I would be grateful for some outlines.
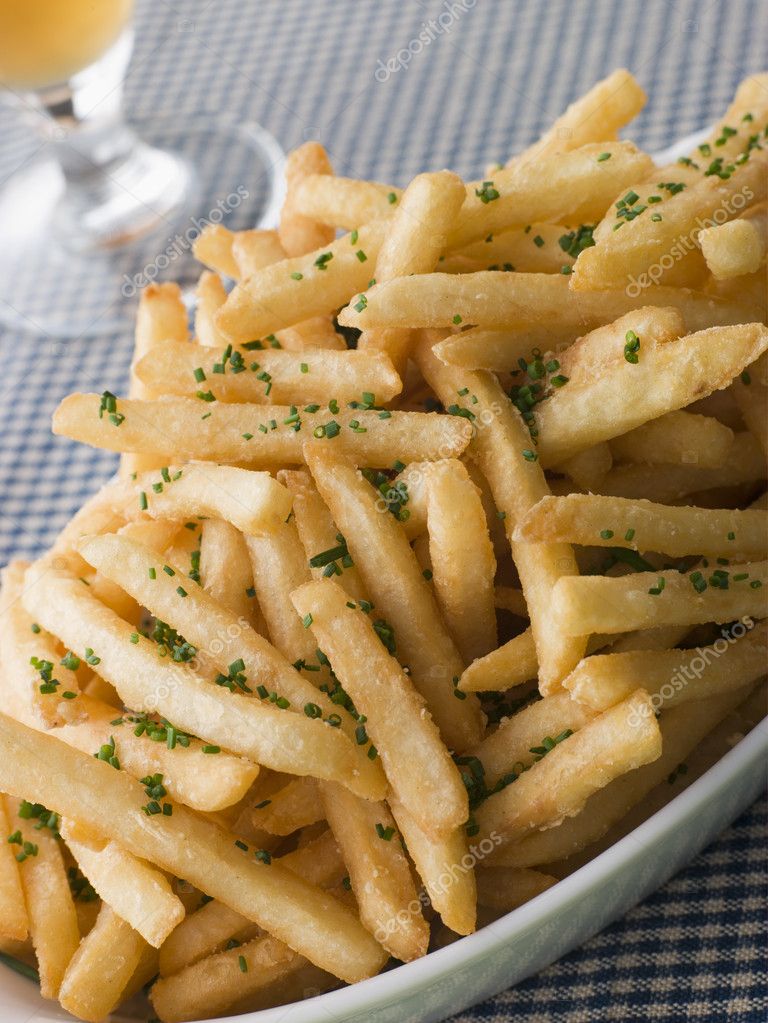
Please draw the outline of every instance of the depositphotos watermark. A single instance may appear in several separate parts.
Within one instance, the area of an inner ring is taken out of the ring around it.
[[[438,16],[422,23],[421,31],[394,55],[385,62],[380,59],[373,75],[377,82],[383,83],[400,70],[406,70],[413,58],[422,52],[440,35],[449,34],[462,15],[475,7],[478,0],[443,0],[443,9]]]
[[[145,265],[142,270],[131,276],[124,274],[121,292],[125,298],[132,298],[140,290],[155,280],[158,275],[178,259],[190,252],[196,239],[206,227],[220,223],[226,215],[239,207],[250,194],[244,186],[238,185],[236,191],[228,194],[224,199],[220,199],[204,218],[190,217],[190,226],[182,235],[178,233],[168,240],[169,244],[153,261]]]
[[[700,231],[714,226],[718,226],[730,220],[753,200],[755,194],[746,185],[742,190],[723,200],[722,204],[707,218],[697,217],[695,227],[686,234],[678,237],[668,251],[662,254],[658,260],[636,278],[631,274],[624,293],[630,298],[636,298],[646,289],[659,283],[664,273],[690,253],[698,248],[698,236]]]
[[[682,652],[690,655],[690,659],[684,664],[680,665],[670,679],[658,691],[650,696],[650,702],[633,711],[627,720],[630,727],[638,727],[642,719],[656,713],[676,694],[683,690],[693,681],[700,678],[709,665],[727,652],[730,647],[749,632],[756,624],[751,617],[745,616],[730,626],[728,630],[723,630],[720,637],[710,646],[697,648]]]

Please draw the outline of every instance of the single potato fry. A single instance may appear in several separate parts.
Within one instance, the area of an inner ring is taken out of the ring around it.
[[[654,551],[677,557],[696,554],[717,557],[722,551],[740,559],[759,558],[768,554],[768,512],[760,509],[713,509],[659,504],[643,499],[636,500],[590,494],[573,494],[563,497],[546,497],[528,513],[515,530],[515,538],[522,542],[565,541],[582,545],[612,547],[627,546],[637,551]]]
[[[292,406],[237,405],[218,403],[209,406],[192,399],[180,398],[148,403],[120,400],[118,404],[125,418],[119,429],[97,415],[100,402],[98,395],[69,395],[54,413],[53,432],[111,451],[162,452],[169,459],[195,459],[270,468],[276,465],[299,465],[303,460],[303,443],[314,439],[333,438],[336,445],[364,465],[389,466],[396,457],[406,462],[459,456],[468,444],[472,428],[453,417],[415,412],[343,411],[292,411]]]
[[[214,315],[226,300],[226,291],[219,275],[205,270],[201,275],[196,290],[195,327],[195,336],[199,346],[216,347],[224,348],[225,344],[215,326]],[[153,353],[160,356],[165,346],[160,346],[156,352],[149,351],[137,361],[136,372],[138,378],[149,392],[152,382],[144,380],[138,368],[138,364],[148,361],[151,365]],[[167,388],[170,378],[166,377],[156,382],[155,393],[161,393]],[[188,339],[175,343],[185,351],[190,347]],[[148,392],[147,397],[152,396]]]
[[[308,141],[290,153],[287,158],[285,168],[286,186],[286,196],[281,210],[278,236],[284,252],[289,256],[299,256],[333,242],[335,235],[335,231],[303,214],[297,206],[295,193],[309,175],[332,176],[333,170],[326,151],[319,142]]]
[[[719,468],[726,464],[733,444],[734,432],[714,417],[698,415],[678,409],[663,415],[610,440],[610,450],[615,462],[655,464],[695,465],[705,468]]]
[[[94,926],[82,940],[69,965],[61,985],[59,1000],[63,1008],[85,1021],[100,1023],[117,1007],[134,973],[139,966],[146,943],[139,933],[107,904],[103,903]]]
[[[340,402],[361,401],[364,391],[374,395],[371,405],[388,403],[400,392],[401,382],[386,353],[374,351],[334,351],[309,349],[301,351],[266,350],[255,353],[225,345],[207,352],[201,345],[169,343],[139,362],[136,372],[141,379],[163,387],[166,393],[194,397],[202,390],[212,393],[217,401],[261,404],[287,402],[299,405],[315,401],[324,401],[330,393]]]
[[[768,560],[729,565],[727,569],[694,569],[686,573],[677,571],[639,572],[617,578],[598,576],[562,578],[553,589],[553,611],[566,635],[582,635],[593,632],[616,633],[668,624],[691,625],[709,622],[723,623],[747,616],[759,618],[768,616]]]
[[[29,932],[29,919],[26,908],[15,844],[6,841],[0,843],[0,935],[4,941],[25,942]],[[15,802],[10,808],[10,813],[6,809],[4,797],[0,793],[0,834],[7,837],[12,835],[15,829],[10,826],[10,814],[16,812]]]
[[[80,939],[77,915],[70,888],[60,843],[55,834],[58,824],[58,815],[20,797],[18,787],[0,783],[0,790],[7,793],[4,802],[10,830],[6,840],[16,852],[29,925],[29,931],[35,953],[40,979],[40,992],[44,998],[57,998],[67,968],[77,949]],[[38,773],[46,770],[49,766],[41,757],[37,764]],[[35,800],[35,794],[31,787],[25,792]],[[49,740],[55,747],[60,745],[53,740]]]
[[[330,579],[304,584],[290,596],[302,620],[309,625],[319,644],[330,660],[334,671],[358,709],[367,719],[358,741],[369,731],[383,763],[388,780],[397,799],[417,821],[421,829],[436,838],[444,838],[468,818],[467,795],[458,773],[416,689],[381,641],[371,620],[362,608],[349,607],[346,593]]]
[[[158,949],[174,928],[185,918],[184,906],[172,890],[169,882],[163,873],[149,866],[113,841],[91,837],[74,823],[64,820],[61,831],[82,872],[105,903],[147,942]]]

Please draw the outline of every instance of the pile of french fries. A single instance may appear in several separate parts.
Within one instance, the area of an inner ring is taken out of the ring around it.
[[[618,70],[574,104],[534,146],[469,185],[448,171],[419,174],[405,189],[335,176],[322,146],[309,142],[289,156],[285,205],[278,230],[205,229],[195,246],[202,264],[192,339],[178,286],[150,285],[140,299],[129,394],[70,394],[54,413],[53,432],[121,454],[120,473],[85,504],[37,563],[14,562],[3,571],[0,613],[0,931],[4,958],[38,977],[43,996],[94,1023],[143,990],[164,1023],[279,1005],[366,978],[474,930],[544,891],[607,843],[650,801],[675,795],[686,764],[720,728],[745,732],[761,712],[766,667],[768,375],[766,308],[768,75],[747,79],[707,141],[666,168],[616,135],[645,102],[631,74]]]

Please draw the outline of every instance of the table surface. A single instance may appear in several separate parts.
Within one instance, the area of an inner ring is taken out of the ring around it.
[[[128,115],[220,113],[256,120],[270,130],[286,150],[312,137],[326,144],[337,173],[404,184],[419,170],[447,166],[468,177],[533,140],[568,103],[617,66],[628,66],[648,91],[649,103],[632,128],[632,139],[655,151],[716,119],[742,77],[768,67],[766,7],[760,0],[496,0],[271,0],[248,4],[235,0],[139,0],[135,51],[125,88]],[[631,1020],[763,1023],[768,1017],[765,917],[766,804],[758,803],[681,874],[619,922],[537,976],[455,1018],[454,1023],[514,1019],[519,1023],[590,1023]],[[0,561],[37,555],[85,497],[113,472],[115,456],[51,437],[48,420],[59,399],[73,389],[122,391],[132,350],[129,336],[58,342],[35,334],[0,333]],[[0,185],[39,145],[7,110],[0,108]]]

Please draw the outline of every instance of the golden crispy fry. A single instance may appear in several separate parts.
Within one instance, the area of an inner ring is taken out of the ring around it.
[[[302,214],[320,223],[350,231],[374,220],[387,217],[397,209],[397,204],[402,194],[402,190],[393,186],[381,183],[313,173],[304,178],[297,186],[295,192],[295,208]]]
[[[676,308],[683,316],[689,330],[699,330],[710,326],[752,322],[761,319],[762,308],[742,300],[719,298],[683,288],[653,287],[629,295],[623,287],[597,292],[577,292],[570,288],[565,275],[486,272],[464,274],[423,274],[377,284],[365,292],[366,303],[349,304],[339,315],[340,324],[366,329],[374,327],[449,327],[461,323],[500,330],[499,338],[512,337],[516,351],[518,334],[525,333],[530,341],[530,349],[537,345],[545,350],[570,342],[587,331],[608,323],[632,310],[651,305]],[[515,364],[516,357],[486,361],[481,355],[474,367],[508,369]],[[451,340],[457,347],[464,344],[460,334]],[[441,349],[441,357],[446,359],[446,349]]]
[[[726,464],[733,444],[734,432],[714,417],[698,415],[678,409],[663,415],[610,440],[610,450],[616,462],[656,464],[695,465],[704,468],[719,468]]]
[[[380,248],[373,275],[378,282],[415,274],[429,273],[435,270],[465,198],[465,188],[457,176],[447,171],[417,175],[408,186],[396,208],[391,225]],[[412,330],[375,330],[364,332],[358,342],[359,349],[383,350],[388,353],[400,372],[404,371],[412,339]]]
[[[471,755],[477,757],[483,766],[485,781],[489,789],[510,772],[519,773],[521,767],[530,767],[536,758],[531,748],[541,747],[546,739],[556,740],[566,732],[576,732],[594,719],[595,713],[575,700],[570,693],[560,692],[533,703],[502,721],[497,730],[489,735],[473,750]]]
[[[224,348],[226,343],[219,334],[214,322],[214,315],[226,300],[226,291],[219,275],[205,270],[201,275],[196,290],[195,325],[195,336],[199,346],[220,347]],[[163,345],[136,358],[135,372],[147,391],[147,395],[131,395],[138,397],[143,396],[148,397],[152,396],[151,386],[152,382],[144,379],[138,368],[139,364],[145,362],[152,362],[153,354],[162,359]],[[154,393],[162,394],[171,380],[167,377],[155,382]],[[185,351],[190,347],[194,350],[197,346],[190,346],[186,337],[180,342],[176,342],[174,346],[181,348]]]
[[[100,1023],[117,1007],[132,976],[139,966],[146,943],[140,935],[108,905],[103,903],[93,928],[82,940],[66,971],[59,994],[59,1001],[64,1008],[78,1017],[91,1023]]]
[[[19,869],[29,925],[29,930],[37,961],[42,997],[57,998],[64,975],[80,940],[77,915],[70,888],[60,844],[53,833],[57,823],[56,814],[40,830],[35,826],[44,819],[35,820],[34,807],[24,803],[18,786],[2,783],[0,789],[11,794],[5,797],[5,806],[10,830],[8,835],[16,840],[11,843],[20,864]],[[39,802],[31,785],[23,790],[34,802]],[[36,765],[39,773],[47,768],[42,759]],[[10,751],[5,756],[11,759],[15,754]],[[54,746],[61,745],[49,739]]]
[[[287,256],[300,256],[322,246],[327,246],[334,240],[335,231],[303,214],[298,208],[296,202],[296,191],[308,175],[332,176],[333,171],[330,161],[324,148],[319,142],[309,141],[290,153],[286,161],[285,173],[287,186],[285,199],[280,215],[278,234],[282,246]]]
[[[236,285],[216,317],[216,326],[232,344],[248,342],[312,316],[330,313],[367,286],[384,234],[384,222],[373,222],[360,229],[354,242],[346,235],[306,254],[289,258],[264,268]],[[365,255],[365,260],[358,258],[358,251]]]
[[[558,878],[533,870],[524,868],[482,867],[477,872],[478,903],[482,906],[491,908],[505,912],[509,912],[533,898],[541,894],[557,882]]]
[[[29,931],[29,922],[16,854],[19,850],[15,843],[6,841],[0,843],[0,936],[5,940],[25,942]],[[5,798],[0,793],[0,833],[8,838],[15,830],[15,825],[11,827],[10,814],[6,811]],[[16,808],[14,803],[10,808],[10,812],[14,813]]]
[[[618,130],[634,118],[643,108],[647,98],[645,92],[631,73],[620,67],[598,82],[586,93],[569,106],[553,123],[537,142],[510,160],[508,165],[514,166],[522,162],[532,162],[544,153],[564,152],[589,143],[615,138]]]
[[[728,570],[710,567],[683,573],[677,571],[641,572],[617,578],[598,576],[564,578],[557,583],[553,592],[554,612],[567,635],[582,635],[593,632],[616,633],[668,624],[690,625],[708,622],[725,623],[745,616],[764,617],[768,614],[768,561],[729,564]]]
[[[325,814],[341,849],[359,909],[362,922],[391,955],[402,961],[410,961],[426,954],[429,938],[429,928],[425,920],[408,861],[401,846],[393,818],[385,803],[376,803],[360,800],[339,786],[323,782],[320,787]]]
[[[690,507],[673,507],[641,499],[635,500],[597,495],[572,494],[564,497],[546,497],[528,513],[515,530],[515,539],[524,542],[565,541],[577,544],[608,547],[627,546],[637,551],[655,551],[678,557],[695,554],[717,557],[721,552],[744,559],[761,557],[768,553],[768,512],[758,509],[709,509]]]
[[[437,838],[444,837],[467,820],[468,808],[466,791],[438,732],[414,686],[382,643],[372,621],[362,608],[348,608],[347,594],[329,579],[305,584],[291,595],[296,611],[312,630],[320,646],[330,659],[333,669],[358,710],[367,718],[361,737],[368,731],[382,759],[388,780],[397,799],[417,821],[421,829]],[[399,635],[395,627],[394,640],[399,643]]]
[[[123,848],[115,841],[94,838],[74,824],[65,820],[62,825],[62,833],[82,872],[106,904],[147,942],[157,949],[185,916],[184,906],[172,890],[169,882],[163,873],[149,866]]]
[[[435,593],[447,625],[466,664],[497,648],[496,622],[493,585],[496,563],[479,492],[461,461],[450,459],[428,464],[425,470],[425,482],[430,555]]]
[[[243,365],[245,372],[233,372],[227,368],[225,345],[207,352],[201,345],[170,343],[138,363],[137,372],[140,378],[164,387],[166,393],[192,397],[202,390],[211,392],[217,400],[225,402],[252,402],[258,404],[292,402],[297,405],[326,400],[330,393],[340,402],[361,401],[362,392],[372,392],[378,404],[387,404],[401,390],[401,383],[386,354],[380,352],[307,350],[295,351],[268,350],[256,352],[239,349],[227,356],[233,366]],[[225,366],[225,372],[216,372],[216,365]]]
[[[537,677],[539,668],[537,659],[535,641],[530,627],[520,634],[490,653],[472,662],[464,671],[459,681],[458,688],[466,692],[503,691]]]
[[[333,434],[335,445],[364,465],[389,466],[397,458],[407,461],[459,456],[467,445],[471,431],[468,424],[451,417],[413,412],[393,412],[387,417],[376,411],[299,411],[300,432],[293,429],[297,422],[290,406],[206,404],[192,399],[179,398],[147,403],[122,400],[117,403],[125,420],[117,430],[108,420],[98,418],[99,396],[74,394],[64,399],[54,415],[53,432],[111,451],[161,452],[170,458],[242,463],[252,467],[301,464],[304,442]]]

